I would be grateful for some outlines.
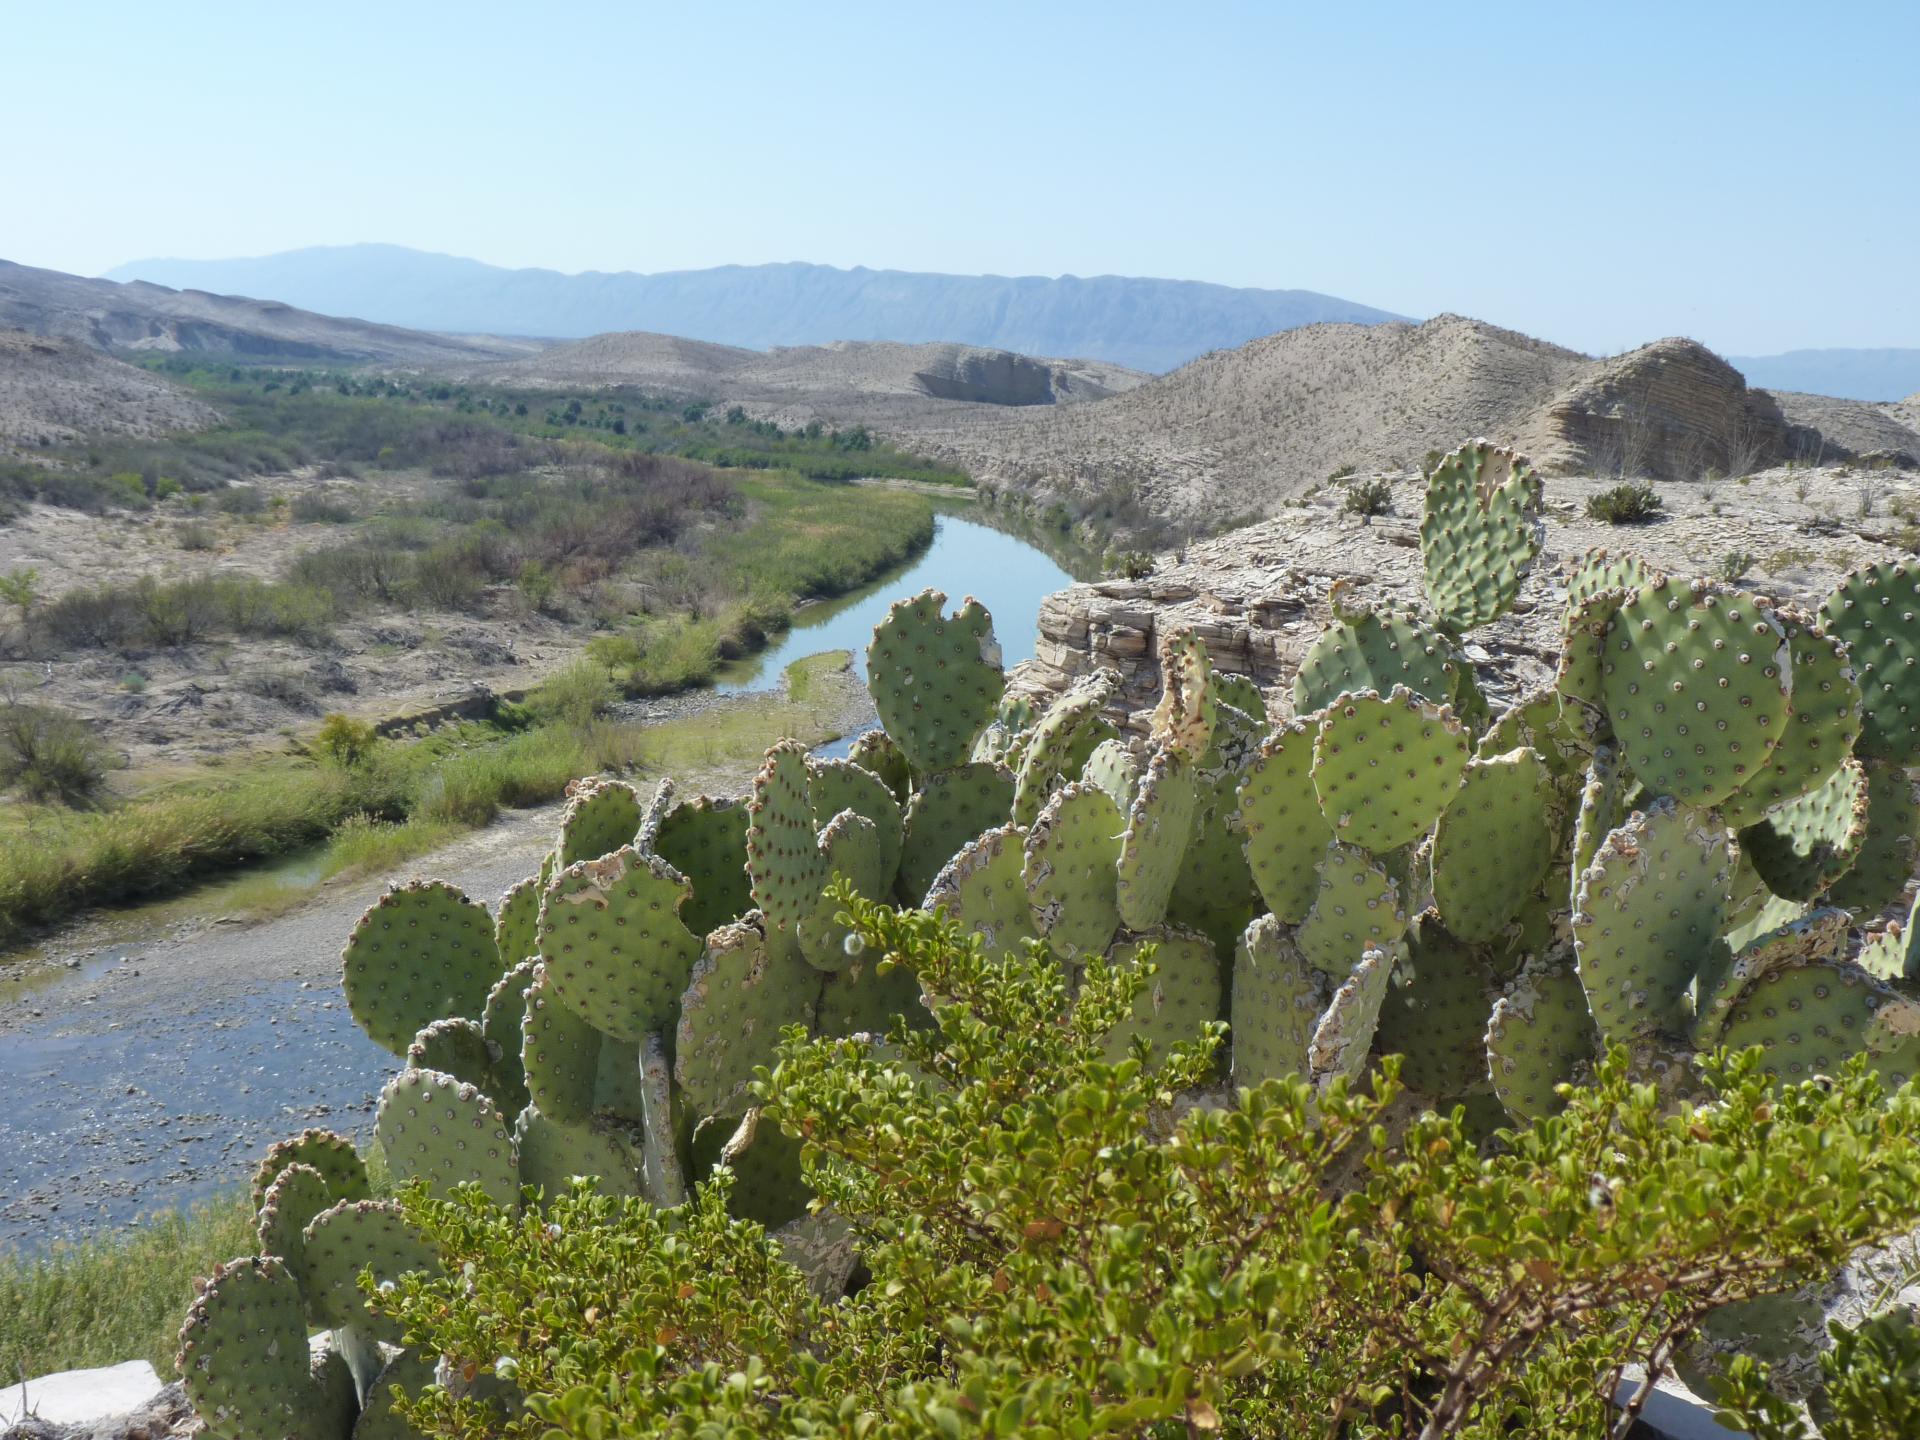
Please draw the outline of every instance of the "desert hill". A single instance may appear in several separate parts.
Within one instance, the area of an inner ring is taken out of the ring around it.
[[[953,342],[1032,355],[1087,356],[1141,370],[1163,373],[1204,353],[1298,326],[1331,321],[1370,323],[1398,318],[1383,310],[1306,290],[1267,290],[1152,278],[953,275],[794,263],[736,266],[651,274],[511,269],[389,245],[314,247],[248,260],[139,260],[110,271],[111,278],[277,297],[322,313],[358,315],[416,329],[575,338],[616,330],[642,330],[755,349],[846,341]]]
[[[0,453],[26,451],[95,434],[148,435],[201,428],[218,422],[218,412],[160,377],[106,355],[81,341],[45,337],[14,330],[0,330]]]
[[[157,284],[92,279],[0,260],[0,326],[77,341],[103,350],[193,352],[244,359],[329,364],[377,363],[410,366],[480,361],[526,353],[539,347],[531,341],[426,334],[386,325],[307,312],[284,303],[192,290],[174,290]]]
[[[465,372],[471,379],[502,383],[568,386],[630,385],[653,392],[745,403],[779,414],[810,414],[814,408],[832,412],[838,420],[879,418],[912,411],[925,400],[998,406],[1036,406],[1102,398],[1133,388],[1151,377],[1107,362],[1036,358],[1008,351],[951,343],[907,344],[848,340],[824,346],[779,347],[768,353],[644,332],[622,332],[556,346],[521,359],[475,367]]]
[[[903,414],[887,428],[901,442],[968,468],[989,488],[1168,520],[1206,532],[1267,513],[1342,469],[1403,470],[1475,433],[1521,446],[1552,473],[1612,473],[1690,480],[1795,459],[1842,460],[1878,452],[1920,464],[1920,427],[1906,408],[1750,389],[1732,366],[1693,341],[1667,338],[1610,360],[1593,358],[1465,317],[1444,315],[1421,324],[1323,325],[1286,332],[1198,361],[1122,395],[1059,410]]]

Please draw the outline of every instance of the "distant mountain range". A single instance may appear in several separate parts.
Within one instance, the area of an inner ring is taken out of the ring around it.
[[[1769,389],[1793,391],[1871,401],[1893,402],[1920,394],[1920,348],[1850,349],[1801,349],[1765,357],[1726,357],[1753,385]]]
[[[430,331],[565,338],[636,329],[755,349],[856,340],[958,343],[1035,355],[1096,359],[1156,373],[1275,332],[1326,321],[1370,324],[1402,318],[1381,309],[1305,290],[1266,290],[1151,278],[966,276],[789,263],[644,274],[511,269],[389,244],[306,248],[258,258],[223,260],[149,259],[117,267],[107,277],[224,294],[259,296],[329,314]]]

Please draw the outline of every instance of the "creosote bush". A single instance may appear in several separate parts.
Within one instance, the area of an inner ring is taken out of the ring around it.
[[[411,1275],[370,1303],[402,1320],[414,1345],[449,1358],[451,1375],[502,1377],[525,1410],[499,1408],[500,1387],[418,1388],[400,1408],[425,1433],[444,1436],[987,1435],[1596,1436],[1626,1424],[1606,1402],[1630,1362],[1660,1370],[1708,1310],[1834,1269],[1854,1247],[1902,1228],[1920,1202],[1920,1096],[1884,1091],[1857,1063],[1834,1080],[1773,1089],[1754,1054],[1709,1060],[1705,1101],[1668,1109],[1615,1052],[1558,1115],[1476,1147],[1461,1112],[1421,1115],[1394,1137],[1394,1066],[1360,1089],[1276,1079],[1179,1110],[1173,1097],[1214,1085],[1219,1024],[1160,1054],[1142,1037],[1118,1052],[1109,1037],[1155,984],[1153,963],[1088,963],[1078,989],[1041,942],[998,957],[955,922],[860,901],[842,886],[851,950],[912,971],[938,1003],[936,1029],[810,1041],[795,1029],[756,1086],[765,1125],[799,1141],[808,1184],[854,1235],[872,1277],[848,1299],[821,1300],[756,1223],[728,1218],[725,1171],[677,1211],[576,1190],[544,1211],[502,1212],[471,1186],[438,1200],[416,1185],[405,1208],[441,1251],[441,1276]]]

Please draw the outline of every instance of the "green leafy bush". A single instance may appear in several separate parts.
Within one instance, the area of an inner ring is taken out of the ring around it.
[[[1377,477],[1348,485],[1342,504],[1345,513],[1368,517],[1392,513],[1393,501],[1391,484],[1384,478]]]
[[[80,806],[93,802],[105,782],[108,755],[98,736],[80,717],[56,707],[9,702],[0,706],[0,785],[38,802]]]
[[[1767,1389],[1767,1368],[1749,1356],[1736,1357],[1730,1365],[1720,1412],[1723,1425],[1744,1430],[1755,1440],[1895,1440],[1920,1434],[1920,1324],[1911,1312],[1897,1309],[1872,1317],[1856,1328],[1831,1326],[1834,1347],[1819,1358],[1824,1387],[1812,1405],[1822,1428],[1816,1433],[1797,1409]]]
[[[1633,1084],[1618,1050],[1558,1116],[1477,1147],[1462,1111],[1393,1122],[1398,1086],[1390,1063],[1370,1093],[1285,1079],[1185,1107],[1174,1098],[1213,1086],[1220,1025],[1161,1056],[1111,1039],[1153,982],[1148,967],[1091,960],[1077,989],[1044,947],[997,957],[955,923],[858,901],[842,888],[857,952],[913,971],[939,1003],[934,1030],[808,1042],[793,1031],[759,1090],[761,1121],[801,1141],[806,1181],[856,1237],[871,1278],[848,1299],[816,1297],[757,1224],[727,1218],[723,1182],[676,1212],[577,1191],[543,1213],[509,1216],[468,1188],[447,1202],[414,1190],[406,1204],[442,1249],[445,1278],[410,1277],[372,1303],[403,1318],[414,1344],[449,1357],[454,1374],[511,1377],[527,1409],[507,1421],[483,1397],[430,1388],[403,1407],[426,1433],[450,1436],[1166,1435],[1568,1437],[1606,1433],[1612,1392],[1630,1362],[1659,1368],[1710,1310],[1834,1268],[1857,1245],[1904,1228],[1920,1200],[1920,1100],[1907,1089],[1891,1098],[1857,1065],[1830,1083],[1770,1088],[1753,1054],[1708,1064],[1709,1101],[1670,1109],[1652,1087]]]
[[[377,743],[377,736],[372,723],[359,721],[343,714],[333,713],[324,718],[314,741],[315,749],[339,765],[348,766],[359,764],[371,756]]]
[[[1662,500],[1649,483],[1624,483],[1589,497],[1586,506],[1587,517],[1613,525],[1643,524],[1657,518],[1664,508]]]

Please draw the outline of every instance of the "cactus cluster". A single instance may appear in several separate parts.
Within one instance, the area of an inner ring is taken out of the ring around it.
[[[796,1143],[757,1124],[748,1083],[789,1027],[838,1036],[930,1019],[911,974],[880,974],[824,893],[837,876],[866,897],[942,909],[997,948],[1043,939],[1070,977],[1096,956],[1155,965],[1114,1045],[1171,1044],[1225,1018],[1233,1082],[1353,1076],[1391,1052],[1419,1095],[1525,1121],[1551,1112],[1607,1044],[1625,1045],[1645,1079],[1685,1094],[1704,1048],[1759,1045],[1782,1077],[1805,1078],[1860,1054],[1893,1079],[1920,1072],[1920,974],[1912,923],[1881,921],[1912,875],[1920,822],[1906,768],[1920,759],[1920,571],[1893,564],[1850,575],[1814,614],[1595,551],[1569,573],[1556,679],[1493,714],[1465,657],[1462,636],[1512,607],[1539,551],[1540,485],[1525,457],[1473,441],[1434,470],[1421,529],[1430,613],[1355,606],[1344,593],[1285,696],[1216,670],[1197,636],[1163,640],[1163,696],[1141,736],[1122,736],[1110,716],[1120,677],[1097,671],[1044,707],[1007,692],[988,615],[931,591],[893,606],[868,650],[869,683],[883,726],[833,761],[786,741],[770,749],[745,803],[580,781],[548,861],[488,911],[444,884],[401,885],[375,904],[347,941],[343,979],[354,1018],[408,1064],[383,1093],[375,1132],[392,1174],[440,1187],[471,1180],[511,1207],[578,1174],[670,1206],[715,1162],[735,1169],[731,1204],[771,1226],[808,1223]],[[432,1263],[392,1208],[373,1201],[350,1145],[313,1132],[269,1155],[256,1186],[262,1253],[217,1273],[189,1315],[180,1357],[190,1393],[215,1435],[333,1435],[392,1423],[376,1402],[426,1362],[385,1350],[351,1279]],[[334,1350],[309,1366],[301,1326],[334,1325]]]

